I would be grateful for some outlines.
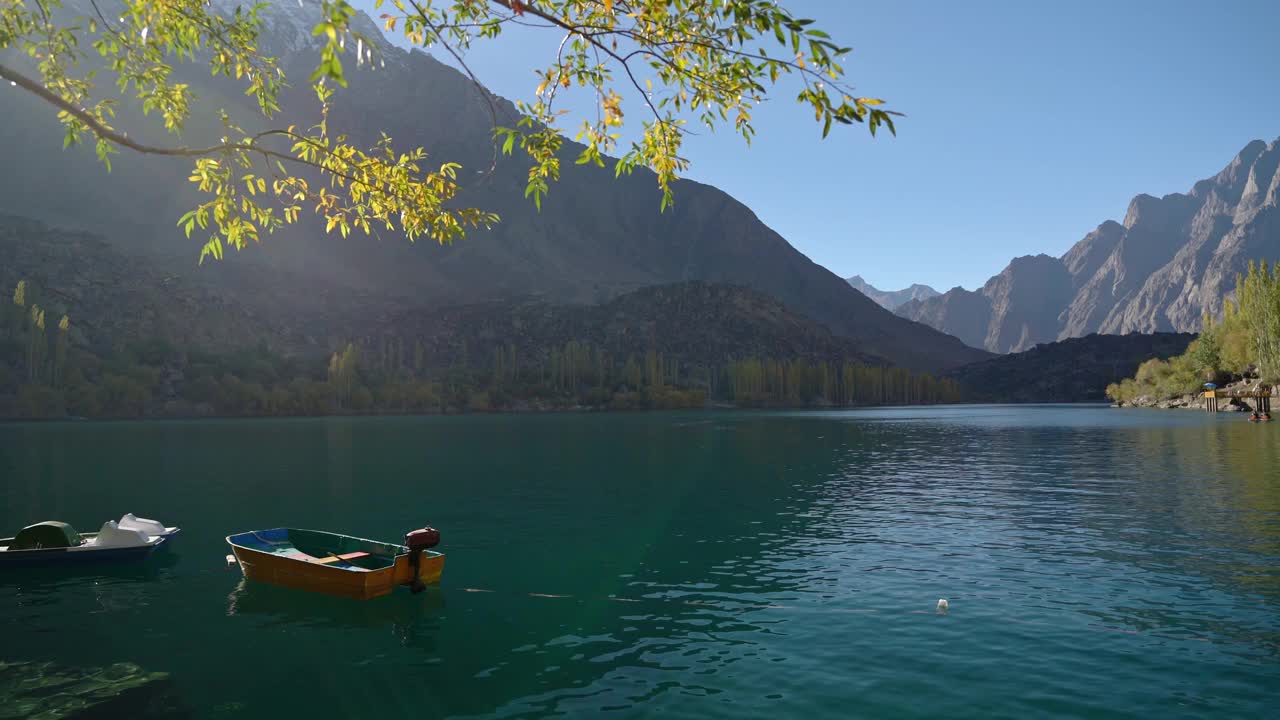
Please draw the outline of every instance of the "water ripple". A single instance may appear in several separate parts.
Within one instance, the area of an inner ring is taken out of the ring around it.
[[[305,714],[344,717],[404,714],[468,717],[595,716],[734,717],[1260,717],[1275,703],[1280,680],[1280,453],[1273,429],[1191,413],[1117,412],[1103,409],[970,407],[812,413],[307,421],[285,423],[149,424],[0,431],[0,519],[12,527],[35,517],[95,518],[102,508],[145,501],[174,510],[188,527],[178,561],[129,571],[68,578],[39,573],[0,577],[4,658],[98,663],[131,662],[168,673],[198,718],[230,706],[245,718]],[[421,523],[425,511],[444,534],[449,563],[442,588],[358,605],[249,583],[217,568],[226,531],[291,522],[388,537]],[[103,470],[133,480],[111,492],[85,481]],[[258,672],[249,657],[268,657],[287,674]]]

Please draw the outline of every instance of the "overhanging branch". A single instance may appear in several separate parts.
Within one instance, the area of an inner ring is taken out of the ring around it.
[[[179,157],[196,158],[236,151],[252,152],[262,156],[311,167],[350,181],[357,181],[357,179],[337,171],[333,168],[270,149],[255,143],[223,143],[201,148],[183,146],[173,147],[161,147],[138,142],[124,134],[104,124],[87,111],[63,99],[36,81],[0,63],[0,77],[29,92],[80,120],[96,136],[107,141],[143,154]],[[251,137],[254,141],[268,136],[277,135],[299,141],[312,143],[326,152],[327,148],[309,139],[286,130],[275,129],[262,132]]]

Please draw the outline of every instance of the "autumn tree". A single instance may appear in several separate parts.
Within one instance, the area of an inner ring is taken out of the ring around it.
[[[61,385],[63,377],[66,372],[68,340],[70,325],[69,317],[64,314],[58,324],[58,332],[56,337],[54,355],[51,368],[51,384],[57,387]]]
[[[205,240],[200,258],[221,258],[227,245],[240,249],[313,210],[324,218],[329,232],[388,230],[447,243],[498,221],[498,216],[459,199],[459,163],[431,161],[421,148],[402,148],[386,135],[370,147],[358,147],[329,122],[329,107],[341,100],[350,62],[382,64],[377,43],[352,29],[356,10],[343,0],[326,0],[314,5],[318,63],[308,78],[287,78],[278,60],[260,51],[261,14],[269,4],[210,3],[206,0],[98,0],[64,5],[63,0],[3,0],[0,4],[0,79],[49,104],[69,146],[89,143],[109,171],[112,155],[122,152],[185,158],[204,200],[178,220],[189,238],[198,229]],[[525,195],[539,205],[560,175],[561,152],[568,132],[584,145],[575,162],[612,166],[619,176],[642,166],[654,171],[665,209],[673,202],[672,185],[690,165],[680,150],[694,127],[730,128],[748,142],[754,137],[753,112],[789,78],[796,100],[813,114],[824,136],[835,125],[863,124],[872,132],[894,124],[880,100],[857,95],[840,64],[849,51],[808,20],[769,0],[379,0],[385,30],[418,47],[439,49],[452,56],[480,87],[462,57],[474,44],[498,42],[511,25],[532,26],[562,39],[555,54],[534,70],[539,80],[532,96],[516,102],[522,116],[514,127],[500,127],[493,112],[494,153],[521,154],[530,163]],[[178,64],[199,64],[238,83],[273,127],[255,133],[241,129],[259,121],[218,111],[225,132],[220,141],[201,148],[178,143],[196,99],[191,86],[174,79]],[[116,103],[103,87],[116,86],[128,103],[159,117],[176,141],[165,145],[142,142],[140,132],[116,124]],[[281,88],[301,80],[310,83],[321,107],[313,117],[280,117]],[[592,92],[596,107],[580,116],[564,113],[556,99],[573,86]],[[628,123],[635,140],[623,147],[622,130]],[[33,62],[13,62],[16,50]]]
[[[335,352],[331,355],[328,366],[328,380],[341,407],[347,406],[351,401],[356,370],[359,360],[359,352],[353,343],[348,343],[341,352]]]
[[[45,319],[46,311],[33,303],[30,310],[28,328],[28,356],[27,361],[28,381],[34,383],[39,381],[40,377],[39,370],[43,363],[44,357],[47,352],[47,340],[45,332]]]
[[[0,320],[3,324],[3,330],[5,337],[19,344],[26,312],[25,285],[25,280],[20,280],[15,287],[12,299],[12,304],[6,304],[0,315]]]

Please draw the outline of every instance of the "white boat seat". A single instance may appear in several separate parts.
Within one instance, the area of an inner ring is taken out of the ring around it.
[[[92,544],[101,547],[134,547],[148,545],[149,537],[145,532],[136,529],[122,528],[114,521],[106,521]]]
[[[150,536],[161,536],[166,534],[166,527],[160,522],[155,520],[144,518],[139,518],[131,513],[126,513],[118,523],[118,527],[122,529],[138,530]]]

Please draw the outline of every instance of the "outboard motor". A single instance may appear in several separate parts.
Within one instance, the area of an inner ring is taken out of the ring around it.
[[[411,591],[416,594],[424,590],[425,586],[420,577],[420,560],[422,552],[438,545],[440,541],[440,535],[439,531],[428,526],[417,530],[411,531],[405,535],[405,544],[409,549],[409,562],[412,569],[412,579],[410,585]]]

